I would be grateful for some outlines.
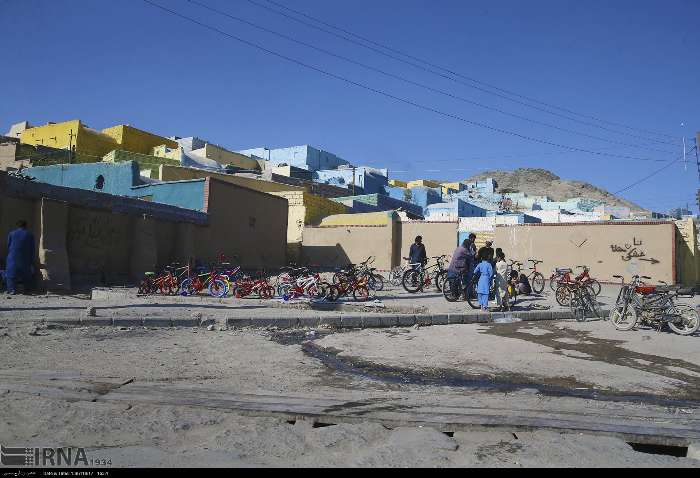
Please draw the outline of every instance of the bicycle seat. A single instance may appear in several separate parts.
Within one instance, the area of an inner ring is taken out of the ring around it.
[[[152,277],[156,275],[156,273],[152,272],[146,272],[143,274],[147,277]]]

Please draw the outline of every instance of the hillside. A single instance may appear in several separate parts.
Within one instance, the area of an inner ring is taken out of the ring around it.
[[[495,179],[498,185],[498,191],[505,192],[522,192],[532,195],[546,195],[556,202],[576,197],[584,197],[603,201],[612,206],[626,206],[635,211],[645,211],[642,207],[636,204],[618,197],[607,191],[582,181],[565,180],[544,169],[520,168],[514,171],[487,171],[471,177],[465,181],[483,180],[490,177]]]

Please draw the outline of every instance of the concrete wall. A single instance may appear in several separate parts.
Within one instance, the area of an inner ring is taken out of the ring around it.
[[[206,231],[200,230],[200,242],[197,246],[198,256],[213,261],[222,253],[230,257],[238,256],[237,262],[247,268],[275,268],[286,264],[288,204],[285,199],[250,189],[234,185],[212,178],[208,178],[205,200],[210,226]]]
[[[214,160],[223,165],[232,165],[244,169],[256,170],[260,169],[258,162],[242,154],[229,151],[221,147],[208,143],[201,149],[192,150],[192,153],[196,155],[198,154],[208,159]]]
[[[144,185],[130,188],[130,196],[145,200],[192,210],[201,211],[205,211],[205,179],[198,179],[194,180],[169,182]]]
[[[302,249],[302,263],[317,265],[324,267],[338,267],[345,266],[350,263],[358,263],[367,259],[369,255],[377,257],[373,266],[381,270],[390,270],[392,266],[392,261],[394,246],[394,230],[393,223],[369,226],[347,225],[339,225],[315,227],[308,227],[304,229]]]
[[[624,275],[628,281],[635,274],[650,276],[656,281],[663,280],[670,284],[675,282],[676,258],[675,254],[676,242],[675,236],[676,228],[673,223],[664,222],[652,223],[609,222],[596,224],[581,224],[497,226],[494,235],[494,247],[501,247],[508,258],[516,259],[522,262],[531,258],[545,261],[538,267],[547,277],[555,267],[574,267],[578,265],[586,265],[590,267],[592,276],[602,281],[616,281],[612,275]]]
[[[698,248],[698,230],[694,218],[685,219],[676,221],[675,222],[677,228],[676,241],[677,273],[677,280],[684,285],[689,286],[693,286],[700,285],[700,254]]]
[[[169,148],[177,148],[179,144],[175,141],[162,136],[157,135],[126,125],[118,125],[102,130],[102,133],[112,137],[120,145],[120,149],[141,154],[150,155],[155,147],[163,145]]]
[[[452,222],[408,221],[410,222],[400,222],[400,237],[399,241],[401,254],[401,257],[407,257],[409,252],[410,247],[414,242],[416,236],[422,236],[428,257],[443,255],[444,254],[451,257],[458,243],[458,222]]]
[[[65,164],[27,168],[24,173],[33,177],[38,181],[54,185],[83,189],[117,195],[130,195],[131,186],[140,185],[139,176],[139,165],[134,162],[111,163],[107,162],[99,162],[97,163],[73,164]],[[103,176],[102,189],[97,189],[99,176]]]
[[[255,148],[238,152],[247,156],[256,156],[265,160],[269,160],[270,166],[274,167],[284,163],[290,165],[312,171],[316,171],[326,169],[335,169],[339,166],[349,164],[349,162],[333,154],[308,145],[273,149],[259,148]]]

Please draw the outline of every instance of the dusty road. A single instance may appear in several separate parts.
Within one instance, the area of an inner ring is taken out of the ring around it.
[[[110,458],[115,466],[699,466],[699,460],[639,452],[619,437],[518,426],[489,429],[456,426],[461,419],[495,418],[545,420],[554,416],[566,417],[565,423],[612,425],[634,418],[636,424],[666,423],[679,429],[700,430],[700,409],[697,405],[700,370],[697,338],[640,330],[621,334],[606,323],[539,322],[535,324],[471,325],[333,332],[320,330],[313,336],[304,331],[172,329],[36,328],[27,321],[0,322],[0,350],[3,368],[0,378],[0,438],[11,446],[84,446],[94,458]],[[283,408],[300,411],[319,408],[338,419],[332,425],[276,413],[262,413]],[[430,427],[400,422],[412,414],[443,419],[448,413],[454,426]]]

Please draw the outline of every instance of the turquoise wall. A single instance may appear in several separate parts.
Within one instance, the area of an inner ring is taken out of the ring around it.
[[[148,200],[155,202],[198,211],[204,211],[204,197],[205,179],[146,184],[140,177],[138,163],[131,161],[114,163],[108,162],[59,165],[27,168],[24,173],[34,178],[39,182],[60,186],[95,191],[120,196],[143,198],[151,196]],[[98,179],[101,175],[103,180],[101,190],[97,187]]]

